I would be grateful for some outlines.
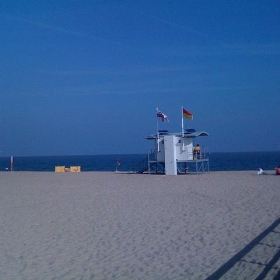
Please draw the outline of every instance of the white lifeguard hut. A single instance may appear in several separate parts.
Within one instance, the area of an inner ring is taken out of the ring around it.
[[[193,129],[187,129],[183,135],[180,133],[170,133],[166,130],[157,132],[159,133],[154,135],[150,135],[146,138],[149,140],[154,140],[155,146],[155,150],[148,157],[148,171],[150,174],[153,170],[157,173],[162,171],[167,175],[176,175],[179,173],[187,173],[191,164],[195,166],[194,172],[197,173],[209,171],[209,152],[204,147],[200,147],[200,152],[198,153],[195,151],[193,142],[194,138],[202,136],[209,136],[208,132],[202,131],[198,132]]]
[[[146,139],[154,141],[154,149],[143,161],[139,163],[135,169],[135,172],[140,173],[148,172],[149,173],[164,173],[167,175],[175,175],[193,172],[197,174],[209,171],[209,152],[207,148],[199,146],[199,152],[195,149],[193,141],[196,137],[209,136],[208,132],[202,131],[197,131],[193,129],[184,129],[183,122],[183,114],[182,117],[182,131],[179,133],[170,133],[166,130],[158,130],[158,124],[157,127],[157,133],[147,136]],[[157,117],[162,118],[162,121],[168,121],[168,117],[157,109]],[[186,112],[191,115],[191,119],[194,117],[187,111],[182,108],[182,112]]]

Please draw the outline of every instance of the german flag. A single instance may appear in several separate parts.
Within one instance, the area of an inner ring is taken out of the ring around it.
[[[183,108],[183,117],[188,119],[193,120],[193,114],[187,110]]]

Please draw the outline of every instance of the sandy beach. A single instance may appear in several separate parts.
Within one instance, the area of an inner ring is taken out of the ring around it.
[[[272,175],[264,175],[258,176],[256,171],[237,171],[233,172],[211,172],[199,175],[184,175],[174,176],[101,172],[62,173],[42,172],[0,172],[0,181],[1,201],[0,205],[1,221],[1,232],[0,279],[24,279],[28,280],[55,279],[116,279],[120,280],[149,279],[165,280],[170,279],[215,279],[215,273],[224,265],[228,263],[227,273],[222,273],[219,279],[255,279],[261,274],[267,279],[272,279],[279,273],[280,267],[279,255],[280,239],[280,227],[277,222],[280,217],[280,176]]]

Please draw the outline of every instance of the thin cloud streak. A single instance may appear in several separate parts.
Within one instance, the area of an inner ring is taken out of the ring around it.
[[[54,31],[66,34],[70,34],[76,36],[84,36],[87,34],[79,32],[78,32],[71,30],[69,30],[55,26],[47,24],[41,22],[28,19],[24,17],[19,17],[5,14],[3,15],[2,13],[2,16],[7,18],[8,19],[15,21],[21,22],[28,23],[35,26],[40,27],[38,28],[50,29]]]
[[[186,84],[184,87],[180,86],[175,87],[171,85],[167,86],[160,81],[147,83],[139,82],[140,83],[131,82],[129,83],[124,81],[120,83],[116,84],[112,82],[105,85],[79,86],[73,87],[65,86],[61,86],[55,89],[47,89],[45,88],[42,90],[29,91],[29,96],[37,97],[42,96],[46,96],[50,97],[54,96],[58,97],[59,96],[87,96],[106,95],[110,96],[135,95],[145,95],[156,96],[159,94],[182,94],[187,92],[198,93],[208,93],[223,94],[231,94],[232,92],[239,91],[252,90],[258,89],[259,85],[257,84],[241,85],[231,84],[227,86],[223,85],[219,86],[215,85],[207,85],[203,86],[195,84],[196,85]],[[25,95],[25,92],[18,93],[17,91],[16,95]]]
[[[248,56],[265,55],[280,55],[280,43],[273,43],[271,44],[261,44],[257,45],[249,44],[234,44],[230,45],[226,44],[216,45],[205,47],[200,47],[196,46],[190,47],[185,47],[183,51],[179,46],[177,49],[172,48],[167,48],[164,50],[159,50],[158,53],[165,55],[185,57],[196,56],[240,56],[244,55]]]
[[[7,18],[8,19],[21,22],[28,23],[32,25],[36,26],[39,28],[47,29],[64,34],[68,35],[72,35],[78,37],[83,37],[89,39],[93,39],[98,41],[107,43],[112,44],[118,46],[129,48],[135,48],[121,42],[108,39],[95,36],[95,35],[85,33],[77,31],[70,30],[52,25],[51,25],[37,21],[31,20],[24,17],[18,17],[6,14],[2,14],[2,16]]]
[[[42,72],[42,73],[59,75],[72,76],[72,75],[85,76],[104,75],[102,74],[111,75],[131,75],[132,73],[137,74],[165,73],[172,72],[179,72],[177,71],[184,72],[191,72],[199,70],[203,70],[207,68],[205,67],[183,67],[171,66],[169,67],[156,67],[136,68],[134,67],[130,68],[128,67],[120,69],[118,68],[112,69],[112,67],[110,67],[109,71],[108,69],[86,70],[38,70],[38,72]]]
[[[163,23],[172,27],[179,28],[184,30],[188,32],[199,36],[202,37],[209,39],[214,39],[212,40],[219,41],[205,33],[190,27],[173,22],[172,22],[168,20],[163,19],[157,16],[151,15],[141,12],[139,12],[139,14],[151,19],[153,19],[159,22]]]

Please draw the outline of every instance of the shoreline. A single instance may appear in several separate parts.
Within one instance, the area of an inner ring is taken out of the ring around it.
[[[105,172],[114,172],[116,168],[120,171],[135,171],[136,165],[143,161],[147,156],[147,154],[127,154],[123,155],[108,155],[74,156],[62,156],[18,157],[14,156],[13,161],[13,171],[33,171],[50,172],[54,171],[56,166],[64,166],[67,168],[75,166],[81,166],[81,172],[88,172],[94,171]],[[210,171],[238,171],[257,170],[260,166],[265,170],[271,170],[280,164],[279,160],[280,156],[280,152],[263,153],[265,152],[255,153],[242,152],[240,153],[225,153],[221,154],[217,153],[211,153],[209,163]],[[6,168],[10,169],[10,158],[0,158],[0,170],[4,172]],[[116,162],[117,158],[121,160],[121,165],[117,167]],[[194,164],[189,164],[190,171],[195,169]]]
[[[137,172],[127,170],[127,171],[123,170],[119,171],[111,170],[113,171],[103,170],[105,171],[96,170],[98,171],[92,170],[88,170],[77,172],[69,172],[71,171],[65,172],[55,172],[55,170],[49,171],[44,171],[38,170],[40,171],[32,170],[12,170],[14,171],[6,170],[0,170],[0,174],[3,173],[54,173],[103,173],[101,174],[107,173],[112,174],[110,173],[122,174],[126,174],[147,175],[166,175],[162,173],[150,173],[150,174],[146,172],[144,173],[135,173]],[[212,173],[230,173],[235,172],[233,173],[244,172],[249,172],[257,174],[258,170],[251,169],[249,170],[219,170],[207,171],[198,173],[198,175],[200,175]],[[271,175],[271,172],[275,174],[275,170],[273,169],[264,170],[265,174],[260,174],[263,175]],[[181,175],[196,174],[196,172],[189,172],[185,173],[178,173],[178,176]],[[167,175],[170,176],[177,176],[175,175]]]

